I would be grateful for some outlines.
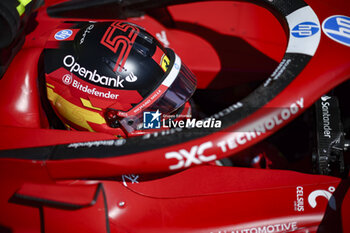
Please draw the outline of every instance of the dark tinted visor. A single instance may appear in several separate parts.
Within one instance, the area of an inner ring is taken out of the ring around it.
[[[189,70],[185,64],[181,63],[181,59],[180,62],[176,62],[171,69],[175,69],[179,70],[176,76],[170,85],[163,94],[155,101],[149,106],[145,108],[139,113],[134,116],[124,117],[120,122],[124,129],[129,133],[135,130],[143,130],[144,112],[157,112],[163,114],[170,114],[174,112],[187,102],[195,91],[197,82],[196,78],[193,73]],[[167,83],[162,83],[160,88],[166,87]],[[156,89],[153,93],[157,92],[160,89]]]

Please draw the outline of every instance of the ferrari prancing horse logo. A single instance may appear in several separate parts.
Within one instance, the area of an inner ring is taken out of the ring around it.
[[[160,64],[164,72],[166,72],[169,66],[170,62],[169,58],[164,54],[163,55],[161,59],[161,64]]]

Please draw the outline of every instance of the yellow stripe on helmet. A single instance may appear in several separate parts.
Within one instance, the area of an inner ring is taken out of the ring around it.
[[[84,106],[92,109],[102,111],[102,110],[103,109],[99,108],[92,106],[92,105],[91,101],[81,98],[80,99],[81,101]]]
[[[56,93],[55,93],[53,89],[49,87],[47,87],[47,94],[48,98],[53,104],[60,115],[65,119],[67,119],[73,123],[88,130],[89,131],[94,132],[94,131],[91,127],[88,122],[94,123],[97,124],[102,124],[106,123],[105,119],[98,113],[96,112],[87,110],[71,103]]]

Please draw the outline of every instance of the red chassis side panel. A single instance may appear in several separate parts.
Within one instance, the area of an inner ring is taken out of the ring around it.
[[[2,179],[0,184],[7,188],[1,195],[2,214],[0,216],[0,227],[18,232],[39,232],[43,228],[48,232],[107,232],[108,228],[113,232],[246,232],[258,230],[269,232],[316,232],[317,226],[321,225],[318,232],[341,232],[342,228],[346,229],[347,223],[343,221],[349,217],[348,202],[342,199],[348,192],[346,183],[337,178],[304,174],[288,171],[272,171],[255,169],[209,166],[202,166],[156,180],[149,179],[144,175],[126,175],[105,181],[63,181],[55,183],[47,176],[40,163],[16,162],[22,173],[9,169],[14,162],[6,159],[1,165],[0,175],[6,175],[8,179]]]

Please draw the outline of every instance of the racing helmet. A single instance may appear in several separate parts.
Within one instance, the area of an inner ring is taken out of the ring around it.
[[[113,22],[89,22],[67,23],[63,24],[53,32],[46,43],[44,53],[45,77],[47,96],[55,112],[67,128],[74,130],[84,130],[109,133],[121,137],[127,137],[145,133],[144,120],[144,113],[155,112],[156,118],[160,114],[166,114],[183,113],[190,116],[191,108],[189,100],[195,90],[197,81],[194,76],[172,49],[163,47],[159,41],[141,27],[126,21],[115,21]]]

